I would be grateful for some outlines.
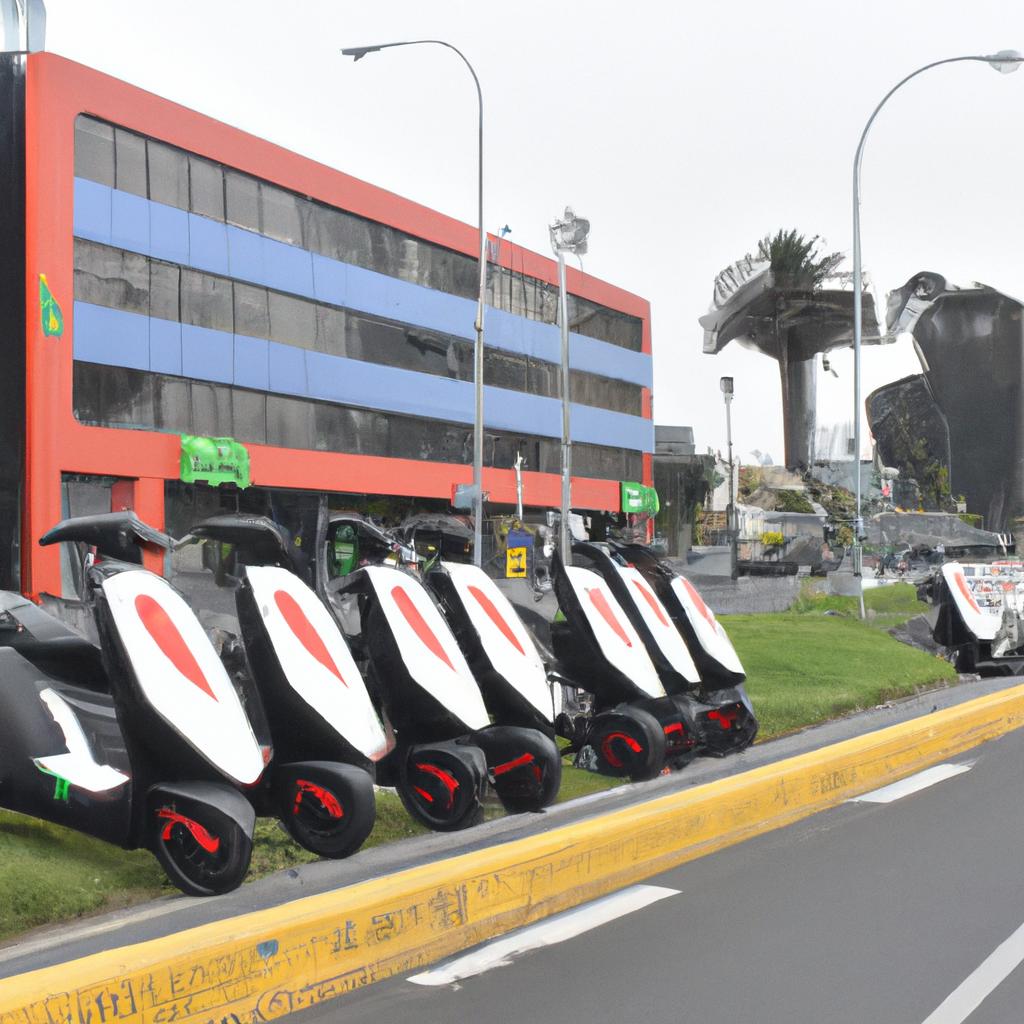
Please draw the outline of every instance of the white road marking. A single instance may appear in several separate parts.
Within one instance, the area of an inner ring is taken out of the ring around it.
[[[848,802],[890,803],[941,782],[969,771],[974,766],[973,762],[958,764],[947,763],[934,766],[877,790],[853,798]]]
[[[511,964],[514,957],[526,952],[560,943],[661,900],[678,894],[678,890],[659,886],[637,885],[556,915],[480,946],[434,969],[409,977],[411,983],[426,986],[448,985],[498,967]]]
[[[926,1018],[923,1024],[962,1024],[994,989],[1024,960],[1024,925],[1022,925],[990,955]]]

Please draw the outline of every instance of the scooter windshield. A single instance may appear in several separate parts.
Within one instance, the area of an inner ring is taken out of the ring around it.
[[[479,687],[450,629],[422,584],[401,570],[380,566],[367,566],[364,570],[394,637],[401,657],[413,681],[449,710],[469,729],[483,728],[491,723]]]
[[[726,632],[690,582],[683,577],[675,576],[671,582],[671,588],[704,651],[727,671],[742,675],[744,671],[739,658]]]
[[[644,693],[652,697],[663,697],[666,692],[640,637],[602,577],[592,570],[573,566],[565,566],[563,570],[604,657]]]
[[[534,642],[510,602],[489,577],[478,566],[462,563],[442,562],[441,566],[448,574],[466,614],[476,631],[488,659],[495,670],[549,721],[553,721],[553,700],[545,669]]]
[[[608,560],[610,564],[622,581],[633,605],[639,614],[662,655],[673,669],[689,683],[697,683],[700,679],[699,672],[682,636],[659,597],[637,569],[631,566],[622,566]]]
[[[331,614],[315,594],[290,572],[282,568],[269,566],[249,566],[247,575],[262,620],[287,682],[309,706],[328,722],[335,731],[370,760],[376,761],[388,753],[392,745],[386,735],[349,648]]]
[[[103,580],[102,588],[115,626],[138,683],[141,694],[163,720],[224,775],[244,785],[255,783],[264,771],[263,756],[248,719],[224,667],[195,614],[165,580],[141,569],[118,573]]]

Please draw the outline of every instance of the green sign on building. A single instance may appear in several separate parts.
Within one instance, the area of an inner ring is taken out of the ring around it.
[[[188,435],[181,435],[180,477],[183,482],[190,483],[202,482],[214,486],[233,484],[240,488],[247,488],[250,484],[249,456],[245,446],[231,438],[216,438]]]
[[[630,513],[648,513],[655,516],[660,509],[660,505],[657,493],[654,488],[635,482],[622,481],[620,485],[621,491],[621,507],[623,512]]]

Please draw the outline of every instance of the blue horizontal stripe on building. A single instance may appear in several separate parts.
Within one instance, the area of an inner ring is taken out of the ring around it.
[[[268,392],[375,410],[468,424],[474,421],[474,387],[472,383],[314,351],[288,345],[75,301],[73,354],[76,360],[179,376]],[[486,385],[484,389],[485,426],[494,429],[550,437],[561,437],[561,404],[559,400]],[[572,441],[653,452],[654,428],[649,419],[573,403],[571,410]]]
[[[77,177],[74,194],[74,233],[78,237],[253,284],[471,340],[475,339],[476,302],[332,259],[268,237]],[[571,332],[570,339],[570,368],[652,388],[652,356]],[[553,363],[561,362],[559,328],[489,307],[486,316],[487,345]]]

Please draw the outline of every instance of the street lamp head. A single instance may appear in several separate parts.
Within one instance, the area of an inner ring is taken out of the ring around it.
[[[383,48],[381,45],[345,48],[340,51],[343,55],[353,57],[354,61],[358,61],[370,53],[377,52]]]
[[[1002,50],[985,58],[992,67],[999,72],[1004,74],[1008,74],[1017,71],[1024,59],[1019,51],[1013,50]]]
[[[587,238],[590,228],[589,220],[577,217],[571,207],[566,206],[562,219],[557,220],[549,228],[552,247],[555,252],[569,252],[579,255],[587,253]]]
[[[731,377],[724,376],[720,378],[720,389],[723,394],[727,396],[732,396],[734,393],[734,378]]]

